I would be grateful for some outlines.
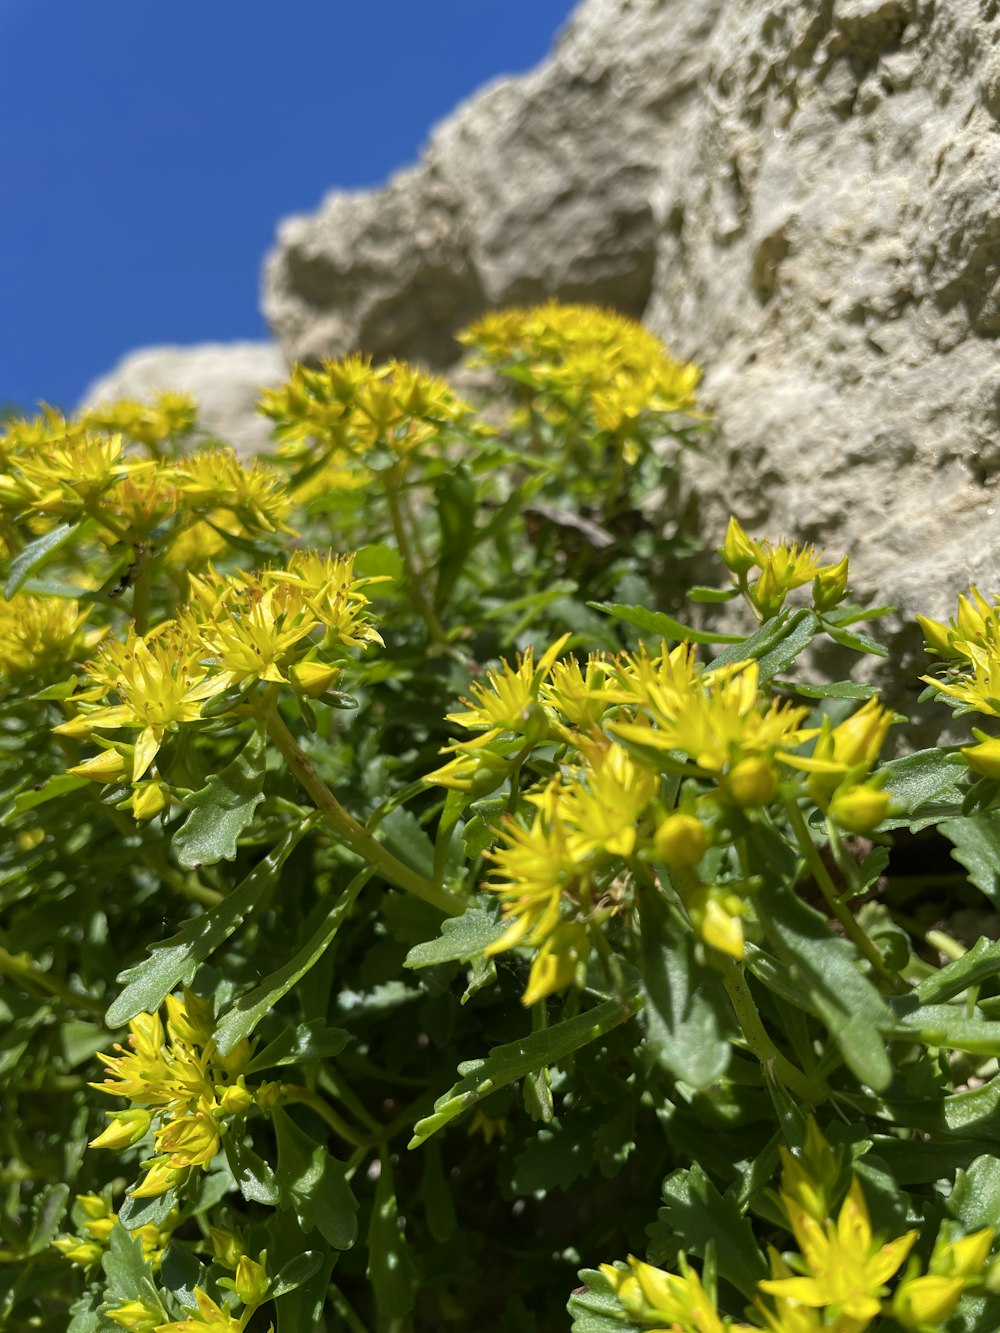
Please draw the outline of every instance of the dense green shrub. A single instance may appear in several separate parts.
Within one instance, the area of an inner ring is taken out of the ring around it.
[[[1000,1202],[997,1136],[1000,945],[961,942],[944,911],[998,896],[1000,740],[880,759],[894,716],[867,684],[813,680],[803,655],[818,637],[863,654],[885,651],[856,625],[880,616],[848,601],[848,561],[729,526],[718,552],[724,587],[684,589],[696,540],[675,521],[679,466],[709,438],[695,399],[698,376],[635,324],[600,310],[552,306],[488,316],[463,337],[496,386],[478,410],[422,371],[354,358],[295,371],[261,401],[278,440],[273,456],[246,462],[199,432],[195,406],[176,394],[67,419],[10,420],[0,438],[0,520],[8,581],[0,610],[4,839],[0,846],[5,1192],[0,1300],[8,1328],[155,1332],[342,1329],[363,1333],[477,1327],[505,1333],[769,1330],[994,1330],[1000,1322],[991,1255]],[[1000,608],[971,592],[951,625],[923,622],[928,645],[945,663],[928,687],[963,711],[1000,716]],[[929,832],[954,844],[959,867],[906,876],[894,852]],[[746,633],[704,629],[719,602],[744,605]]]

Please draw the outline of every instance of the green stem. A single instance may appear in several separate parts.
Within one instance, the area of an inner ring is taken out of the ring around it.
[[[283,1083],[280,1088],[284,1102],[296,1102],[307,1106],[318,1114],[335,1133],[346,1142],[357,1148],[367,1148],[372,1142],[348,1123],[318,1092],[299,1084]]]
[[[33,987],[73,1005],[97,1014],[103,1014],[105,1006],[88,996],[76,992],[64,982],[44,970],[32,958],[13,954],[0,945],[0,975],[14,978],[26,985],[29,990]]]
[[[395,885],[450,916],[461,916],[467,908],[465,901],[449,891],[436,887],[432,882],[397,859],[342,807],[321,777],[311,759],[301,748],[274,706],[267,716],[268,734],[283,756],[290,769],[341,841],[376,868]]]
[[[841,899],[834,883],[812,839],[797,801],[792,797],[785,797],[783,803],[801,853],[817,884],[829,908],[848,936],[875,971],[892,989],[899,990],[901,985],[899,977],[886,963],[881,953],[863,930]]]
[[[399,489],[400,484],[396,468],[392,468],[385,475],[385,491],[396,544],[401,557],[414,604],[426,624],[431,642],[446,646],[448,639],[437,613],[424,591],[424,576],[418,567],[402,510]]]
[[[742,966],[735,961],[726,959],[722,970],[723,982],[744,1036],[747,1046],[768,1072],[776,1077],[798,1096],[816,1106],[825,1099],[828,1093],[824,1085],[808,1077],[780,1052],[767,1032],[746,981]]]
[[[144,635],[148,629],[151,588],[152,562],[148,547],[136,548],[133,570],[133,598],[132,609],[136,635]]]

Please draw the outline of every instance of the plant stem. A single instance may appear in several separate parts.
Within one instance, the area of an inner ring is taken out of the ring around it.
[[[32,959],[13,954],[0,945],[0,974],[15,978],[30,987],[35,987],[70,1004],[97,1014],[104,1014],[104,1005],[84,994],[76,992],[64,982],[44,970]]]
[[[466,902],[455,894],[437,887],[429,880],[400,861],[380,843],[342,807],[321,777],[312,761],[299,745],[285,724],[276,707],[272,707],[267,717],[268,734],[283,756],[290,769],[341,841],[376,868],[395,885],[450,916],[461,916],[466,909]]]
[[[848,936],[879,976],[894,990],[900,990],[900,980],[896,973],[887,965],[881,953],[841,900],[836,887],[812,839],[797,801],[792,797],[785,797],[784,806],[801,853],[815,880],[828,906]]]
[[[407,531],[400,498],[400,485],[398,472],[395,466],[385,474],[385,492],[397,548],[401,557],[414,604],[425,622],[432,643],[446,646],[448,639],[438,615],[424,591],[424,575],[417,566],[412,543]]]
[[[367,1148],[372,1142],[348,1123],[318,1092],[299,1084],[283,1083],[280,1088],[284,1102],[297,1102],[308,1106],[320,1116],[341,1139],[357,1148]]]
[[[734,960],[726,960],[722,970],[723,981],[748,1047],[768,1072],[780,1079],[793,1093],[814,1105],[818,1104],[826,1098],[827,1090],[824,1085],[808,1077],[778,1050],[766,1030],[746,981],[742,966]]]
[[[152,563],[148,549],[144,546],[136,548],[133,569],[133,597],[132,610],[136,633],[143,636],[148,629],[151,585]]]

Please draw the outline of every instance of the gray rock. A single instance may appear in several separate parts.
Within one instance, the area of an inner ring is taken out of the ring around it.
[[[278,348],[272,343],[243,342],[172,347],[151,347],[130,353],[109,373],[90,385],[80,405],[81,409],[121,398],[145,400],[160,390],[174,390],[192,394],[198,400],[200,421],[205,431],[230,443],[243,456],[268,447],[270,439],[270,423],[255,413],[260,388],[273,386],[285,377],[286,365]]]
[[[660,163],[681,112],[696,95],[706,41],[723,0],[671,5],[658,0],[587,0],[578,11],[549,63],[525,77],[499,81],[468,102],[433,133],[420,166],[399,174],[380,192],[330,195],[316,215],[285,220],[265,272],[263,306],[288,359],[314,359],[360,348],[376,356],[401,355],[444,368],[457,358],[453,333],[487,306],[543,301],[549,295],[608,303],[638,317],[649,300],[657,230],[651,202]]]
[[[313,358],[359,346],[375,354],[413,356],[443,367],[455,357],[451,332],[486,306],[556,297],[606,302],[644,318],[678,354],[705,364],[704,396],[720,424],[709,460],[692,471],[706,536],[714,540],[732,510],[757,531],[809,538],[853,555],[857,592],[942,617],[971,578],[1000,593],[1000,530],[997,497],[1000,298],[1000,4],[990,0],[584,0],[550,61],[526,77],[499,82],[462,107],[434,133],[421,163],[375,193],[331,196],[316,215],[283,223],[265,278],[266,310],[287,357]],[[904,653],[917,642],[899,618],[889,625]]]

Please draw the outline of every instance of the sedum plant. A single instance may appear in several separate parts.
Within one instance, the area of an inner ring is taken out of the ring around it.
[[[991,1333],[1000,1323],[1000,1177],[995,1158],[1000,1038],[1000,946],[967,927],[993,924],[1000,848],[997,651],[1000,608],[972,589],[949,624],[924,619],[928,694],[988,719],[969,744],[907,752],[905,723],[868,683],[817,678],[812,644],[885,656],[863,625],[885,614],[850,601],[848,557],[748,533],[735,518],[716,536],[720,587],[691,586],[696,537],[677,520],[682,463],[711,429],[696,400],[698,376],[637,325],[604,310],[556,305],[491,314],[462,334],[483,386],[476,406],[421,369],[352,357],[294,371],[261,399],[277,440],[269,457],[246,460],[200,431],[195,404],[176,394],[84,414],[7,420],[0,436],[0,525],[6,581],[0,612],[2,1082],[5,1108],[0,1301],[5,1327],[85,1333],[412,1332],[481,1326],[501,1333],[774,1332]]]

